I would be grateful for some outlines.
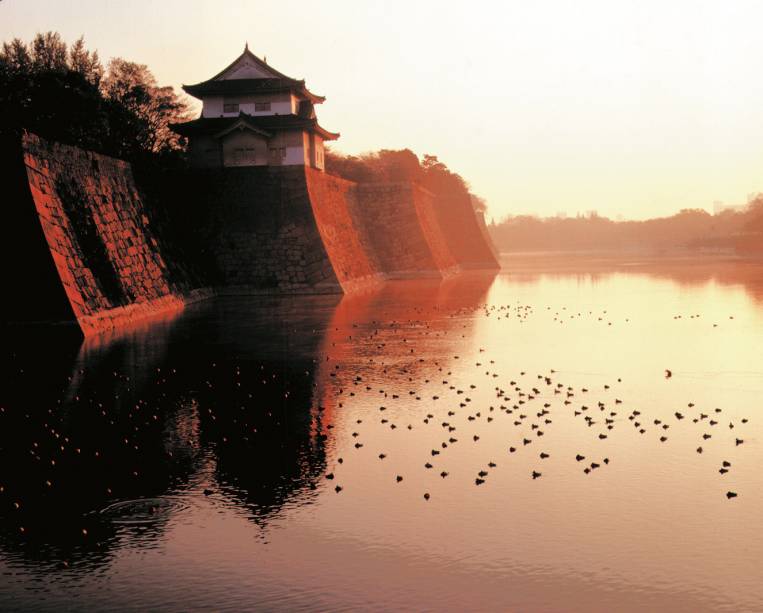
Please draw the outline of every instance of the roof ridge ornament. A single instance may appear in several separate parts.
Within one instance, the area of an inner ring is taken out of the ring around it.
[[[247,40],[245,43],[245,47],[244,51],[247,52],[249,51],[248,42]]]

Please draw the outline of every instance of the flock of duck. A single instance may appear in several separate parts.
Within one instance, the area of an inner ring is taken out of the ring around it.
[[[420,415],[419,423],[406,423],[403,428],[409,430],[419,427],[441,427],[442,443],[422,453],[429,459],[422,463],[424,471],[432,471],[443,479],[450,475],[445,458],[457,444],[479,443],[485,426],[499,427],[506,441],[505,451],[508,456],[535,448],[536,467],[527,476],[533,480],[543,477],[544,461],[552,455],[542,445],[544,435],[552,427],[556,418],[565,415],[581,420],[592,433],[594,440],[605,442],[616,428],[630,426],[639,436],[656,438],[661,444],[669,444],[671,432],[685,423],[694,424],[698,429],[692,435],[697,441],[696,453],[702,454],[706,445],[710,443],[719,428],[737,429],[749,422],[748,418],[724,420],[721,407],[699,411],[691,401],[680,411],[675,411],[669,419],[649,416],[642,410],[625,408],[626,402],[614,394],[614,388],[623,381],[620,377],[595,389],[591,385],[574,387],[559,381],[560,374],[553,370],[533,374],[523,371],[503,385],[493,385],[493,403],[476,408],[470,395],[478,387],[474,382],[460,387],[451,382],[455,372],[437,364],[437,373],[446,375],[439,381],[443,391],[427,397],[423,392],[411,390],[406,394],[389,394],[383,389],[365,385],[365,393],[382,393],[386,404],[378,407],[380,425],[395,431],[399,426],[384,415],[389,403],[402,403],[408,407],[415,403],[425,404],[427,412]],[[524,322],[535,312],[527,305],[485,306],[480,307],[484,315]],[[610,465],[611,459],[605,450],[591,458],[591,453],[578,452],[568,457],[586,475]],[[486,357],[485,348],[479,348],[480,360],[474,363],[474,373],[486,368],[484,376],[493,383],[503,378],[494,369],[495,361]],[[392,323],[398,330],[426,330],[423,335],[436,334],[428,321],[418,319]],[[484,485],[498,464],[492,456],[474,476],[474,485]],[[561,323],[586,316],[581,312],[565,314],[565,307],[553,313],[553,321]],[[590,317],[611,327],[612,323],[605,310],[599,313],[587,312]],[[730,459],[723,459],[717,469],[722,477],[734,468]],[[355,451],[365,446],[358,431],[353,431]],[[363,387],[363,377],[355,376],[350,379],[354,387]],[[724,495],[729,499],[737,498],[738,493],[729,489]],[[733,446],[738,447],[745,442],[743,438],[733,437]],[[406,407],[404,415],[417,415],[420,411]],[[332,469],[325,477],[333,481],[339,477]],[[394,473],[394,482],[400,484],[406,476]],[[388,458],[389,453],[380,448],[379,461]],[[673,377],[672,369],[663,369],[666,380]],[[423,499],[429,501],[432,497],[431,491],[423,491]],[[344,491],[344,486],[338,484],[333,487],[337,493]],[[398,340],[410,345],[414,339],[407,337]],[[417,383],[424,385],[438,383],[425,379]],[[380,334],[376,326],[370,334],[375,338]],[[340,366],[336,365],[331,377],[336,377]],[[409,375],[409,371],[403,368],[400,374]],[[338,464],[343,464],[346,459],[339,457]],[[339,388],[339,396],[347,391]],[[462,357],[453,355],[453,362]],[[404,383],[414,382],[413,376]]]
[[[692,428],[697,454],[703,454],[709,445],[721,445],[721,430],[734,431],[732,448],[716,468],[721,478],[734,470],[738,455],[733,450],[745,444],[744,430],[749,418],[731,419],[718,407],[698,409],[692,401],[666,419],[634,407],[618,394],[620,378],[583,385],[563,382],[563,374],[551,369],[541,372],[520,371],[514,376],[503,376],[485,347],[469,353],[476,358],[470,365],[458,354],[443,358],[441,349],[457,347],[462,339],[449,340],[460,333],[465,337],[463,321],[471,321],[481,311],[484,316],[524,322],[536,312],[529,305],[515,305],[452,309],[429,314],[423,309],[411,309],[418,317],[387,321],[369,321],[351,324],[348,335],[325,344],[326,352],[314,360],[317,380],[327,391],[314,401],[332,403],[341,410],[330,420],[318,423],[319,435],[335,452],[321,478],[310,483],[311,489],[319,489],[321,481],[329,481],[336,494],[347,491],[342,479],[344,470],[354,461],[353,453],[372,453],[374,460],[389,465],[392,451],[385,449],[378,427],[402,437],[407,432],[424,429],[433,434],[409,439],[420,453],[420,465],[404,464],[406,470],[420,470],[440,480],[448,479],[461,459],[454,450],[467,445],[478,445],[487,432],[504,440],[499,455],[494,445],[471,480],[475,487],[487,486],[498,470],[511,465],[514,455],[529,454],[534,463],[526,478],[534,480],[542,479],[552,456],[560,453],[544,443],[546,434],[563,418],[572,418],[582,424],[587,444],[563,459],[588,476],[613,464],[613,448],[605,443],[616,430],[630,428],[637,435],[669,446],[674,430]],[[43,426],[45,442],[34,440],[27,452],[38,461],[56,467],[55,453],[80,453],[84,452],[53,420],[56,409],[49,408]],[[123,444],[139,455],[143,452],[137,440],[139,432],[158,427],[158,409],[139,399],[123,416],[134,430],[134,436],[124,436]],[[117,426],[107,398],[99,402],[91,398],[86,404],[99,413],[105,427]],[[338,418],[353,425],[347,444],[330,434]],[[154,385],[162,385],[176,373],[175,369],[156,368]],[[391,483],[403,486],[408,476],[398,466],[388,475]],[[331,356],[338,344],[365,346],[365,350]],[[231,378],[237,388],[248,385],[245,377],[236,365]],[[346,413],[357,406],[347,399],[353,397],[365,407],[376,405],[374,412]],[[563,309],[553,313],[553,321],[585,317],[582,313],[565,314]],[[586,314],[595,320],[612,326],[606,311]],[[127,375],[114,371],[112,376],[128,390],[132,383]],[[434,498],[434,484],[419,493],[426,502]],[[433,344],[446,338],[450,344],[439,345],[437,357],[431,357]],[[219,406],[209,410],[211,421],[226,408]],[[665,367],[664,378],[672,380],[675,371]],[[251,425],[244,421],[239,424],[243,432],[251,432]],[[724,493],[729,500],[737,497],[738,493],[730,489]],[[214,394],[210,381],[199,385]],[[598,452],[587,451],[591,444],[600,444]],[[0,480],[0,496],[9,494]],[[75,395],[68,402],[86,402]],[[250,391],[248,397],[255,403],[257,396]],[[53,487],[52,478],[46,480],[46,487]],[[88,449],[98,457],[101,449]],[[11,501],[17,510],[22,501]],[[205,487],[204,494],[209,495],[214,491]],[[0,406],[0,418],[7,407]]]
[[[510,389],[495,386],[496,403],[482,410],[470,410],[471,397],[464,396],[452,404],[440,403],[442,410],[427,413],[421,420],[422,425],[439,425],[443,430],[443,439],[439,447],[432,448],[428,453],[432,458],[422,464],[425,470],[437,469],[433,461],[441,459],[451,447],[460,442],[457,433],[474,421],[501,426],[496,416],[501,415],[510,419],[503,423],[518,429],[520,434],[514,434],[506,427],[507,439],[506,451],[510,456],[531,445],[538,446],[547,429],[554,423],[553,417],[565,409],[575,417],[582,419],[586,426],[594,431],[596,440],[605,441],[618,425],[629,423],[639,435],[654,434],[662,444],[669,442],[669,430],[688,418],[693,424],[706,425],[709,430],[696,434],[699,444],[695,452],[703,454],[703,446],[713,437],[712,428],[721,425],[722,408],[714,408],[711,414],[697,411],[689,413],[695,404],[689,402],[684,412],[676,411],[670,421],[646,416],[639,410],[621,411],[622,399],[616,398],[608,403],[599,400],[589,404],[584,400],[591,395],[587,387],[576,388],[553,381],[554,371],[535,375],[545,389],[531,383],[523,387],[518,382],[528,374],[522,371],[518,379],[509,381]],[[610,457],[602,457],[592,460],[580,452],[568,459],[581,465],[585,475],[610,464]],[[485,483],[492,469],[497,467],[495,460],[490,460],[475,476],[474,483],[478,486]],[[542,477],[541,461],[551,457],[550,452],[537,451],[538,469],[533,469],[529,476],[534,480]],[[469,392],[452,385],[445,378],[441,383],[458,396]],[[717,470],[722,476],[731,470],[733,463],[724,459]],[[378,422],[394,431],[399,426],[383,416]],[[730,430],[750,421],[743,417],[737,424],[732,419],[725,422]],[[481,434],[469,433],[464,440],[478,442]],[[456,425],[460,410],[467,423]],[[744,444],[744,439],[736,437],[733,443],[737,447]],[[728,490],[725,495],[730,499],[737,497],[738,493]],[[404,475],[394,474],[395,483],[404,481]],[[378,460],[385,460],[389,455],[383,451],[378,454]],[[411,392],[412,401],[421,401],[425,399]],[[449,471],[441,470],[438,474],[443,479],[449,476]],[[326,479],[335,480],[335,475],[332,470],[325,475]],[[355,442],[353,446],[358,450],[364,447],[364,442]],[[550,394],[560,399],[554,408]],[[336,493],[343,491],[343,485],[335,485]],[[425,500],[430,500],[431,492],[422,493]],[[435,394],[430,400],[438,401],[444,398]],[[340,456],[336,462],[341,465],[346,461]],[[356,430],[351,436],[356,440],[360,435]],[[388,407],[380,405],[379,411],[383,413]],[[415,429],[413,424],[407,424],[407,430]],[[356,424],[362,424],[364,420],[358,419]],[[611,388],[607,383],[603,390]]]

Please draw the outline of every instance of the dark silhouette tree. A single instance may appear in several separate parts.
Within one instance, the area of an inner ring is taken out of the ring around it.
[[[29,46],[17,38],[3,44],[0,53],[0,136],[17,137],[25,129],[50,139],[75,145],[132,161],[142,161],[157,155],[177,157],[182,151],[183,143],[169,128],[169,123],[183,121],[187,116],[187,103],[169,87],[160,87],[147,67],[120,58],[112,59],[107,72],[103,70],[97,51],[88,51],[82,36],[69,48],[57,32],[37,34]]]
[[[146,65],[134,63],[120,58],[115,58],[109,63],[108,70],[101,83],[101,89],[105,99],[112,103],[121,117],[124,129],[120,139],[119,148],[128,153],[128,157],[147,152],[156,153],[179,148],[180,144],[179,138],[170,128],[168,124],[187,120],[188,104],[176,95],[171,87],[159,87],[153,75]]]
[[[12,41],[3,43],[2,53],[0,53],[0,69],[6,76],[13,77],[31,74],[32,62],[32,58],[25,43],[18,38],[14,38]]]
[[[98,87],[103,77],[104,71],[97,51],[90,52],[85,48],[84,37],[80,37],[72,46],[69,51],[69,66],[71,70],[84,76],[87,81]]]
[[[59,72],[64,73],[69,70],[67,50],[67,46],[58,33],[54,32],[38,33],[33,40],[31,47],[32,67],[33,71],[38,73],[49,72]]]

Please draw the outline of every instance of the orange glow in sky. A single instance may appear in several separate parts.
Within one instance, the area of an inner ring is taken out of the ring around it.
[[[759,32],[763,9],[759,2],[654,1],[586,1],[490,2],[325,0],[306,2],[234,0],[220,1],[5,0],[0,3],[0,39],[31,39],[37,31],[57,30],[70,43],[83,33],[89,48],[98,50],[103,60],[116,56],[148,64],[162,84],[196,83],[213,76],[238,56],[247,40],[252,51],[289,76],[306,79],[309,89],[328,98],[318,111],[322,125],[343,135],[334,148],[347,153],[407,147],[419,154],[432,153],[462,175],[489,204],[488,218],[523,213],[549,215],[597,210],[602,215],[644,218],[671,214],[682,208],[712,208],[715,200],[738,205],[763,187],[763,39]]]

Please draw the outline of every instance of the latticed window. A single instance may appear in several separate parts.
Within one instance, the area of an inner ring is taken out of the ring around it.
[[[233,154],[234,152],[234,163],[238,165],[247,164],[256,164],[256,153],[254,148],[246,147],[240,148],[235,148]]]
[[[239,103],[224,103],[223,108],[224,113],[238,113],[239,111]]]
[[[255,111],[257,112],[266,111],[270,111],[271,109],[271,102],[255,102]]]

